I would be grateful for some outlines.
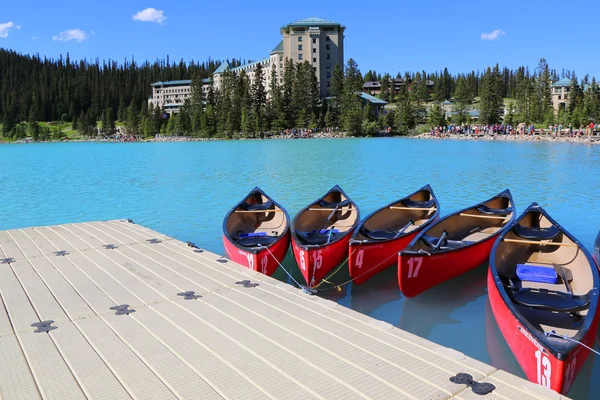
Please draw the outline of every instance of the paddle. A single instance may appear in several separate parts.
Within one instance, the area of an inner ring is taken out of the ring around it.
[[[444,230],[441,236],[436,244],[433,249],[433,252],[437,251],[439,247],[447,235],[447,232]]]
[[[331,228],[330,227],[328,238],[326,243],[328,244],[330,242],[333,232],[334,228],[333,224]]]
[[[335,214],[340,206],[339,203],[333,210],[330,214],[325,221],[317,231],[318,232],[320,232],[326,225]]]
[[[410,219],[407,225],[400,229],[394,237],[394,239],[396,238],[404,232],[409,227],[415,223]]]

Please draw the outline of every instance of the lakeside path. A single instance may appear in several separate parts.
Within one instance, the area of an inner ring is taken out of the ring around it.
[[[542,135],[490,135],[482,134],[478,135],[456,134],[446,134],[442,136],[436,136],[429,133],[425,133],[412,137],[420,139],[441,140],[474,140],[497,141],[510,141],[517,142],[521,141],[536,142],[576,143],[587,144],[600,144],[600,136],[586,136],[574,137],[564,136]]]
[[[146,143],[169,142],[193,142],[216,141],[242,141],[300,139],[338,139],[361,138],[350,136],[343,132],[337,132],[333,134],[327,133],[310,134],[303,136],[295,136],[291,134],[281,135],[274,135],[263,138],[250,138],[244,137],[222,138],[202,138],[183,136],[163,136],[155,138],[144,138],[133,140],[120,140],[100,138],[79,139],[71,140],[63,140],[59,141],[51,140],[43,142],[21,141],[10,142],[0,141],[0,145],[17,144],[46,143],[80,143],[84,142],[117,143],[148,142]],[[495,135],[481,134],[477,135],[459,134],[446,134],[439,136],[433,135],[429,133],[422,133],[424,134],[400,136],[385,136],[371,137],[372,139],[393,137],[402,139],[403,138],[439,140],[470,140],[528,142],[544,142],[567,143],[594,144],[600,144],[600,136],[598,135],[588,137],[587,135],[577,137],[546,135]]]

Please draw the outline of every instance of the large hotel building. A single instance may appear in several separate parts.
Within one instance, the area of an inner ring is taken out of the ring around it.
[[[297,63],[310,62],[314,69],[319,83],[321,97],[329,96],[329,89],[332,72],[336,64],[344,66],[344,33],[345,27],[339,23],[318,18],[312,17],[287,24],[281,28],[282,40],[274,47],[269,56],[257,61],[232,68],[226,60],[217,68],[212,77],[204,80],[203,91],[207,91],[212,83],[217,90],[221,86],[223,73],[228,70],[237,73],[244,70],[252,83],[255,78],[255,70],[258,64],[262,64],[263,78],[267,92],[269,94],[271,73],[275,69],[278,81],[283,82],[284,60],[290,59]],[[179,80],[181,81],[158,82],[152,84],[153,92],[149,102],[152,106],[164,108],[166,112],[177,112],[184,103],[191,95],[191,80]]]

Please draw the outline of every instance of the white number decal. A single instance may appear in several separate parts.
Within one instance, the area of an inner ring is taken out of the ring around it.
[[[262,273],[265,274],[267,270],[267,266],[268,260],[266,256],[266,255],[261,259],[261,263]]]
[[[359,269],[362,268],[363,260],[364,249],[361,249],[357,254],[355,263],[356,265]]]
[[[410,258],[408,261],[409,269],[408,278],[416,278],[418,275],[422,262],[422,258]]]
[[[304,251],[300,251],[300,266],[302,270],[306,271],[306,264],[305,257],[305,253]]]
[[[320,249],[317,253],[317,256],[315,257],[314,266],[315,270],[317,270],[321,268],[322,264],[322,258],[321,251]]]
[[[254,269],[254,258],[252,254],[247,254],[248,266],[250,269]]]
[[[550,360],[546,356],[542,354],[540,350],[536,350],[535,355],[536,359],[537,371],[537,383],[550,389],[551,365]]]

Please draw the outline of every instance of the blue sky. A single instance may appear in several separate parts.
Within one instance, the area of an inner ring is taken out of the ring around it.
[[[231,58],[258,59],[267,55],[280,39],[280,27],[288,22],[313,16],[338,21],[346,26],[345,57],[355,59],[363,73],[370,69],[391,73],[421,70],[432,71],[448,67],[451,73],[482,69],[495,63],[512,68],[523,65],[535,68],[540,57],[545,57],[552,68],[575,70],[580,78],[587,73],[600,78],[600,24],[600,3],[596,0],[582,0],[575,2],[527,0],[481,1],[419,1],[381,0],[374,3],[367,2],[310,0],[292,1],[221,1],[189,0],[171,1],[105,0],[101,1],[63,0],[50,1],[31,0],[26,2],[4,1],[0,10],[0,46],[23,53],[52,57],[69,52],[72,59],[112,59],[120,62],[133,56],[138,61],[169,57],[173,60],[198,60]]]

